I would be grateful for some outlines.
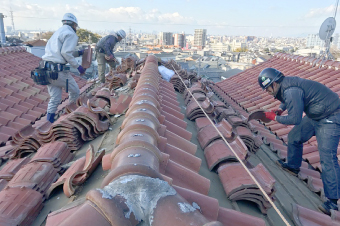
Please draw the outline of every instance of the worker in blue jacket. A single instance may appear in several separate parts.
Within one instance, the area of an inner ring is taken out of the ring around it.
[[[96,54],[98,66],[98,76],[102,87],[105,83],[105,75],[106,63],[108,63],[110,67],[110,71],[114,70],[118,62],[114,55],[113,50],[116,44],[126,37],[126,34],[124,30],[120,30],[116,32],[115,32],[100,39],[96,45]]]
[[[288,150],[287,163],[280,160],[276,163],[286,171],[294,175],[298,174],[302,163],[303,147],[303,143],[307,142],[311,137],[316,136],[322,170],[321,175],[324,187],[324,192],[328,200],[318,207],[319,209],[330,216],[330,210],[338,210],[337,202],[340,197],[340,169],[337,156],[337,152],[340,136],[340,100],[338,95],[324,85],[315,81],[305,79],[297,77],[286,77],[279,71],[273,68],[266,68],[259,74],[258,79],[259,85],[271,95],[282,103],[279,108],[270,112],[266,112],[266,118],[273,120],[286,125],[295,125],[288,135]],[[286,110],[288,111],[288,115],[280,116]],[[304,111],[306,116],[302,117]]]

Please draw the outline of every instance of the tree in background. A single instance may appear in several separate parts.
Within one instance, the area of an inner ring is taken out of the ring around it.
[[[79,42],[93,43],[97,43],[101,37],[100,35],[89,31],[88,30],[79,28],[76,33],[79,38]]]
[[[246,52],[249,50],[246,48],[237,48],[236,47],[235,52]]]
[[[49,31],[41,34],[41,39],[44,39],[49,40],[54,33],[55,32]]]

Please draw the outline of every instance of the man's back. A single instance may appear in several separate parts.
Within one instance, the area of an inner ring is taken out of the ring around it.
[[[312,119],[318,120],[327,116],[340,106],[340,100],[338,95],[324,85],[318,82],[310,80],[297,77],[285,77],[281,83],[281,88],[278,96],[276,97],[280,100],[284,102],[285,96],[285,91],[289,92],[289,88],[296,87],[303,89],[304,98],[303,96],[304,108],[305,113]]]
[[[71,66],[76,67],[78,66],[78,64],[72,55],[73,51],[74,51],[78,41],[78,37],[72,28],[68,25],[64,25],[56,31],[49,40],[47,44],[45,49],[45,53],[42,57],[42,59],[46,61],[50,61],[55,63],[59,63],[63,64],[70,63]]]

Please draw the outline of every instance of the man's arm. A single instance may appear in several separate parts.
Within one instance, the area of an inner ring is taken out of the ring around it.
[[[61,50],[61,54],[63,57],[72,67],[77,68],[79,67],[79,65],[77,61],[75,59],[73,55],[75,48],[77,44],[78,39],[73,36],[74,35],[69,34],[68,33],[64,39],[64,41]]]
[[[280,110],[284,111],[288,108],[286,108],[286,104],[285,103],[281,103],[279,107],[279,109],[282,109]]]
[[[304,100],[304,94],[303,90],[297,87],[291,87],[284,92],[285,105],[288,111],[288,115],[286,116],[276,116],[276,121],[277,121],[282,124],[291,125],[297,125],[301,123],[304,107],[304,103],[303,98]]]

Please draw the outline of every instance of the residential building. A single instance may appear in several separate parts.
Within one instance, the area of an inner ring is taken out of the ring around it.
[[[245,49],[247,47],[245,42],[242,42],[238,40],[233,40],[232,45],[232,51],[235,51],[237,49]]]
[[[203,49],[205,47],[206,37],[207,30],[205,29],[195,29],[194,38],[194,44],[193,46],[198,48],[199,49]]]
[[[160,38],[159,36],[160,42],[159,44],[162,45],[172,45],[174,44],[173,39],[173,33],[169,32],[160,32]]]
[[[218,42],[220,43],[211,43],[210,46],[211,50],[215,52],[222,52],[231,51],[231,46],[225,43],[224,43]]]
[[[320,39],[318,34],[309,34],[307,38],[307,47],[317,46],[321,46],[319,47],[323,46],[324,42],[324,41]]]
[[[46,41],[42,40],[38,39],[40,40],[35,40],[29,41],[22,43],[24,44],[27,51],[27,52],[31,53],[36,56],[41,58],[45,53],[45,47],[47,43]]]
[[[181,47],[182,49],[185,45],[185,35],[184,33],[182,34],[174,34],[174,45],[177,46]]]

